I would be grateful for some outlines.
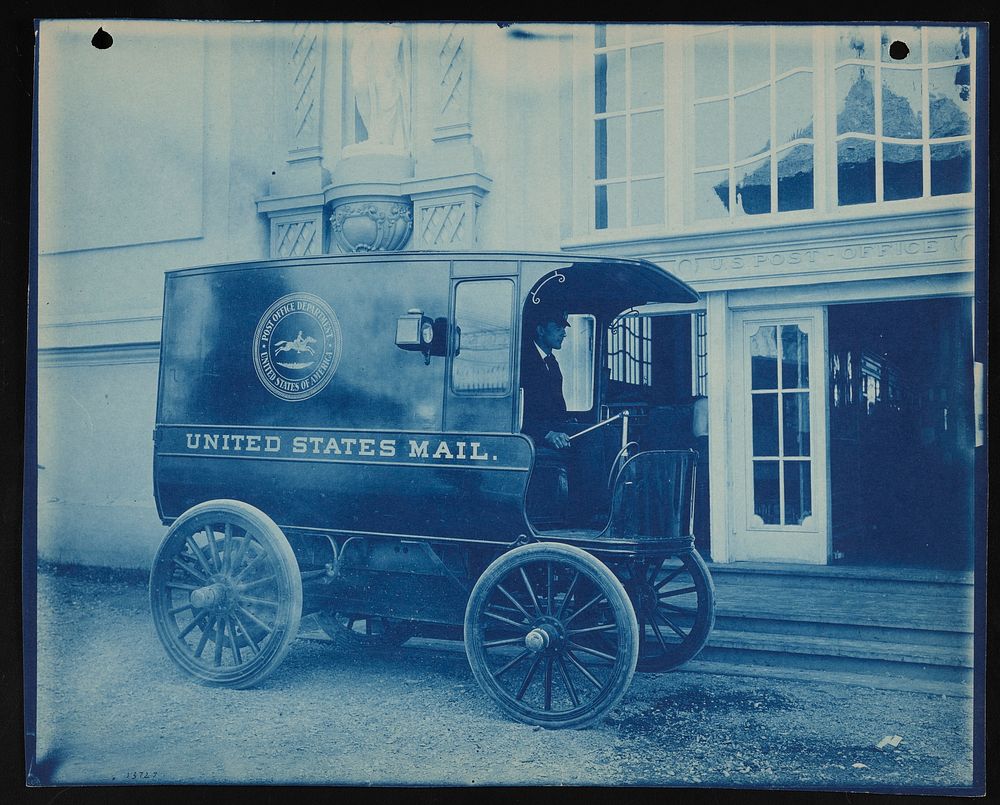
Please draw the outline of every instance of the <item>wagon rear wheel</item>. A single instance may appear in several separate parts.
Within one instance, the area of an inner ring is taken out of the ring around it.
[[[198,681],[210,685],[243,688],[259,683],[280,663],[297,633],[302,610],[302,587],[299,569],[293,551],[277,525],[260,510],[239,501],[215,500],[193,507],[173,524],[157,551],[150,577],[151,610],[157,633],[172,661]]]
[[[708,568],[698,552],[693,549],[678,556],[649,561],[639,565],[626,585],[632,597],[639,624],[640,642],[637,669],[641,672],[665,671],[677,667],[695,657],[705,645],[712,630],[715,618],[715,590]]]
[[[512,550],[498,558],[483,573],[474,588],[467,607],[465,622],[465,644],[472,671],[478,682],[509,716],[521,722],[552,728],[584,727],[600,719],[619,701],[632,679],[638,651],[638,629],[633,607],[623,586],[607,567],[584,550],[561,544],[533,544]]]
[[[374,616],[345,614],[339,612],[321,611],[316,613],[316,618],[324,632],[330,637],[339,648],[349,651],[373,650],[395,648],[406,642],[414,633],[413,625],[407,622],[395,621]]]

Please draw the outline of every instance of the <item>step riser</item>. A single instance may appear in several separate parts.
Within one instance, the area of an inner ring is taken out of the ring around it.
[[[898,628],[812,621],[789,620],[716,613],[716,628],[728,631],[751,632],[766,635],[799,635],[837,639],[862,640],[880,643],[938,646],[971,651],[974,637],[967,632],[909,628]]]
[[[831,590],[877,596],[909,595],[939,598],[943,596],[952,597],[957,601],[971,600],[974,588],[972,584],[962,584],[894,579],[845,578],[817,576],[771,575],[766,577],[769,581],[779,585],[782,591],[807,592],[817,590]],[[711,573],[718,587],[752,585],[762,580],[760,574],[738,573],[713,569]]]
[[[962,686],[972,685],[973,674],[971,669],[947,665],[932,665],[886,660],[812,654],[805,654],[713,646],[709,643],[696,658],[701,660],[767,668],[801,669],[827,671],[833,673],[848,673],[945,683]]]

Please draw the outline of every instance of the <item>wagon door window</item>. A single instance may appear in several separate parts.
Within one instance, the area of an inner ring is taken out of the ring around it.
[[[512,324],[514,305],[514,285],[512,281],[504,279],[465,281],[457,284],[455,294],[456,353],[452,361],[452,388],[454,392],[467,394],[508,395],[511,389],[511,362]]]

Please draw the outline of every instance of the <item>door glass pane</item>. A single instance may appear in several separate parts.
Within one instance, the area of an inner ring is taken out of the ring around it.
[[[809,395],[806,391],[798,393],[782,393],[783,450],[783,456],[810,456],[810,448]]]
[[[752,432],[753,452],[754,456],[778,456],[778,394],[767,393],[752,395],[752,415],[753,421]]]
[[[751,388],[755,390],[762,389],[777,389],[777,357],[776,326],[761,326],[751,337],[750,341],[751,353]]]
[[[801,525],[805,518],[812,514],[811,485],[811,462],[805,461],[784,461],[785,525]]]
[[[456,287],[455,324],[460,329],[459,352],[452,361],[452,384],[455,392],[488,393],[492,394],[509,392],[511,375],[511,345],[513,298],[513,283],[508,280],[463,281]]]
[[[782,351],[782,388],[788,389],[805,388],[809,387],[808,370],[808,334],[800,330],[798,325],[785,325],[781,327]]]
[[[763,520],[764,524],[780,524],[779,461],[753,461],[754,502],[754,513]]]

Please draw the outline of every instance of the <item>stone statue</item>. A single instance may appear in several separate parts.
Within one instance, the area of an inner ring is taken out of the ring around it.
[[[405,33],[400,26],[384,23],[368,23],[352,28],[350,62],[351,84],[355,95],[357,110],[367,130],[367,145],[405,153],[409,147],[409,56]]]

